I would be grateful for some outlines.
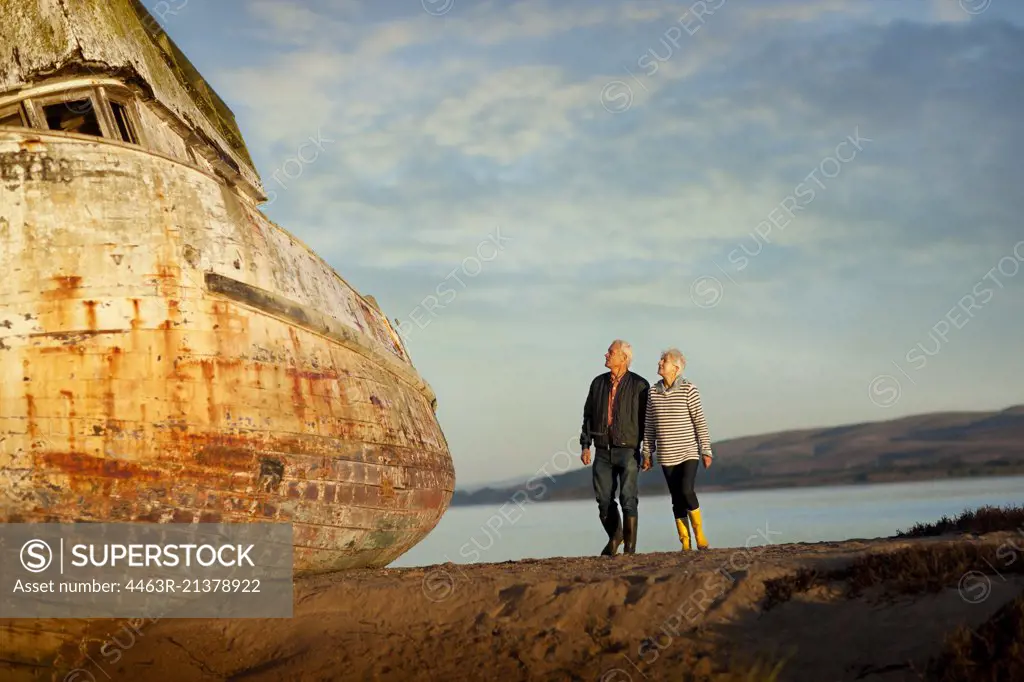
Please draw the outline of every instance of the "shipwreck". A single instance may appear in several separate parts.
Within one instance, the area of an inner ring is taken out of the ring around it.
[[[7,523],[116,521],[180,523],[278,521],[294,524],[296,575],[386,565],[427,536],[449,506],[455,482],[451,455],[437,420],[435,395],[414,367],[399,335],[372,297],[360,294],[302,242],[266,218],[259,208],[268,198],[231,111],[164,32],[159,22],[136,0],[0,0],[0,520]],[[18,651],[37,650],[39,663],[82,631],[66,621],[37,631],[38,646],[26,647],[18,621],[7,621],[0,633]]]

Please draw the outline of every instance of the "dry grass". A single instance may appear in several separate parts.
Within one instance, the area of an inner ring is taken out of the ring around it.
[[[947,639],[941,652],[929,662],[926,679],[932,682],[963,682],[1024,680],[1024,593],[1001,608],[992,617],[975,630],[964,627],[956,631]]]
[[[840,578],[834,577],[836,573],[825,573],[812,569],[802,568],[795,573],[783,577],[765,581],[765,595],[763,605],[763,610],[767,611],[781,604],[789,601],[794,595],[808,591],[817,585],[823,585]]]
[[[944,515],[938,522],[915,525],[906,531],[899,531],[896,537],[922,537],[958,533],[982,534],[1001,531],[1007,531],[1024,528],[1024,506],[1015,506],[999,507],[987,506],[972,510],[966,510],[954,519]]]
[[[778,661],[764,660],[753,664],[741,671],[734,670],[730,675],[728,680],[721,679],[715,682],[777,682],[786,662],[784,661]]]
[[[881,587],[885,595],[933,593],[948,588],[957,588],[964,575],[969,572],[1012,574],[1024,573],[1024,561],[1007,562],[997,546],[959,543],[951,544],[924,545],[865,555],[844,568],[830,571],[803,569],[794,574],[767,581],[763,609],[768,610],[789,600],[795,595],[809,590],[817,586],[842,585],[846,586],[846,596],[852,598],[871,588]]]
[[[686,663],[685,670],[680,678],[680,682],[777,682],[787,660],[782,660],[761,654],[755,656],[732,654],[728,664],[722,664],[720,654],[710,653],[699,654],[695,652],[691,660]]]

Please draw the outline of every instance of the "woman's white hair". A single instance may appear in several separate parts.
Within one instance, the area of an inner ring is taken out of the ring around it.
[[[633,351],[631,346],[628,342],[618,339],[613,342],[612,346],[618,346],[623,353],[626,359],[626,365],[627,367],[631,366],[633,355]]]
[[[661,359],[667,360],[676,366],[680,373],[684,370],[686,363],[686,359],[682,352],[676,348],[671,348],[662,352]]]

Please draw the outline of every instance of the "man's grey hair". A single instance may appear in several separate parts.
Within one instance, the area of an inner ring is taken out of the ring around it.
[[[675,365],[680,373],[684,370],[686,362],[686,358],[680,350],[676,348],[670,348],[662,353],[661,358],[666,360]]]
[[[626,365],[627,367],[631,366],[633,355],[632,347],[629,343],[620,339],[613,341],[613,346],[618,346],[625,356],[626,360]]]

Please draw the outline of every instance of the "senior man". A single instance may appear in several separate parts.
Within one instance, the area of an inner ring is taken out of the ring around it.
[[[615,555],[622,544],[624,553],[635,553],[638,516],[638,471],[650,469],[650,463],[641,464],[640,448],[645,429],[645,420],[650,384],[644,378],[628,369],[632,361],[632,347],[623,340],[615,340],[605,353],[605,365],[610,371],[597,376],[592,382],[585,402],[580,442],[582,450],[581,459],[585,466],[591,463],[590,449],[592,442],[596,450],[593,467],[593,483],[601,522],[608,536],[608,542],[601,555]],[[615,500],[617,487],[622,508],[622,521]]]

